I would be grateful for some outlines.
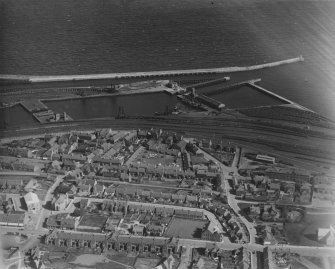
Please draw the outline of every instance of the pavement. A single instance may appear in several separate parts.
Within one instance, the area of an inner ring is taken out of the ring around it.
[[[232,167],[228,167],[224,165],[217,160],[212,156],[202,150],[206,159],[212,160],[219,164],[223,175],[222,189],[226,192],[228,204],[234,211],[241,221],[243,222],[247,229],[249,234],[249,244],[239,244],[248,249],[251,253],[251,269],[257,269],[257,256],[255,251],[263,251],[264,245],[256,244],[255,240],[257,233],[253,223],[249,222],[245,217],[240,214],[240,209],[238,205],[238,200],[236,200],[235,195],[230,193],[231,188],[227,178],[231,177],[228,173],[237,173],[237,161],[241,152],[241,147],[236,152]],[[292,253],[296,253],[301,255],[312,256],[316,254],[316,252],[318,256],[327,256],[331,257],[335,256],[335,247],[316,247],[304,246],[282,245],[278,245],[274,246],[269,246],[269,252],[276,251],[282,251],[284,250]],[[234,244],[235,246],[240,245],[238,244]],[[310,207],[313,208],[313,206]]]
[[[42,219],[44,220],[46,217],[50,215],[50,210],[49,210],[44,207],[48,202],[49,201],[51,201],[53,197],[53,193],[57,186],[63,181],[63,177],[62,176],[58,176],[56,179],[56,181],[54,183],[48,190],[42,205],[42,210],[37,221],[36,225],[35,230],[39,230],[44,228],[42,226],[43,224]]]
[[[243,216],[239,213],[240,209],[235,198],[235,196],[230,193],[231,188],[227,179],[231,176],[228,174],[232,173],[236,174],[238,170],[237,168],[238,162],[241,153],[241,149],[242,148],[238,147],[235,153],[234,159],[231,167],[226,166],[218,160],[206,152],[201,149],[200,150],[204,155],[205,159],[211,160],[218,164],[219,164],[221,171],[223,175],[223,181],[221,187],[225,192],[227,197],[228,205],[233,209],[235,213],[238,217],[244,224],[248,231],[249,235],[249,244],[255,244],[255,239],[257,234],[254,225],[246,220]],[[257,269],[257,256],[255,252],[251,252],[251,265],[252,269]]]
[[[18,256],[16,257],[4,260],[3,261],[1,266],[4,266],[4,269],[15,268],[20,269],[24,269],[26,268],[23,261],[24,259],[24,255],[23,257],[19,250],[18,252]],[[16,265],[16,267],[13,266]]]
[[[183,252],[182,252],[180,264],[179,263],[178,269],[188,269],[192,261],[192,247],[183,247]]]
[[[294,257],[295,260],[305,266],[310,269],[323,269],[307,259],[303,257]]]
[[[230,250],[244,247],[251,255],[251,269],[257,269],[257,257],[256,252],[265,250],[265,246],[255,243],[256,231],[253,223],[251,223],[240,214],[240,209],[234,195],[230,193],[231,188],[228,181],[231,173],[237,173],[237,161],[240,153],[240,149],[236,152],[232,167],[228,167],[219,162],[218,160],[206,152],[200,149],[204,154],[205,158],[213,161],[219,165],[222,173],[222,187],[226,194],[229,206],[230,206],[247,229],[249,234],[249,243],[245,244],[241,243],[232,243],[227,241],[221,242],[216,242],[203,240],[183,239],[179,239],[178,244],[186,248],[183,259],[183,267],[179,268],[186,268],[189,263],[192,248],[198,247],[207,247],[211,245],[218,248]],[[324,259],[335,256],[335,247],[319,247],[305,246],[283,245],[271,245],[266,247],[269,253],[279,251],[285,251],[305,256],[319,256]],[[34,231],[27,232],[33,236],[31,236],[24,247],[24,248],[35,245],[38,240],[38,236],[47,232],[47,229],[42,228],[42,219],[44,220],[51,212],[44,207],[38,217]],[[54,183],[49,189],[43,202],[45,204],[52,199],[52,194],[55,189],[62,181],[64,177],[58,176]],[[218,227],[222,228],[221,224],[217,219],[214,214],[202,209],[198,209],[203,211],[209,220],[216,223]],[[0,174],[6,175],[10,174],[21,175],[25,175],[29,174],[34,175],[41,175],[38,173],[14,172],[0,172]],[[189,209],[189,207],[184,207],[172,205],[156,204],[151,204],[156,206],[176,208],[182,208]],[[3,231],[17,231],[17,228],[4,227],[0,229]],[[142,204],[144,203],[129,201],[129,203],[138,204]],[[325,264],[326,268],[330,268],[330,263]],[[94,200],[102,200],[95,198],[88,198]],[[131,156],[132,158],[135,153]]]

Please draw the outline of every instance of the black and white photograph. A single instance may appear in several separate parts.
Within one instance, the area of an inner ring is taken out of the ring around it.
[[[335,0],[0,0],[0,269],[335,269]]]

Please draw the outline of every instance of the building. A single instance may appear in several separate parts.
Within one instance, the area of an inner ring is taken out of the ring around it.
[[[142,225],[135,225],[133,228],[133,234],[139,236],[143,236],[144,234],[144,226]]]
[[[57,246],[66,249],[70,247],[75,248],[80,248],[83,252],[88,251],[93,249],[98,251],[113,250],[122,253],[141,253],[142,255],[161,254],[165,256],[170,254],[174,254],[178,252],[178,240],[174,238],[152,237],[148,237],[129,235],[123,235],[113,234],[111,237],[105,234],[95,233],[86,233],[71,231],[61,231],[56,229],[46,236],[45,241],[46,245]]]
[[[150,224],[146,227],[146,231],[148,235],[155,236],[162,236],[164,232],[164,227],[161,225]]]
[[[54,209],[57,211],[64,211],[69,203],[69,199],[67,194],[60,194],[60,195],[56,201],[55,201],[54,205]]]
[[[211,222],[209,222],[203,230],[201,234],[201,239],[204,240],[211,241],[215,241],[220,242],[222,239],[221,235],[218,232],[218,230],[216,226]]]
[[[58,213],[60,214],[52,215],[51,215],[47,218],[46,225],[48,229],[54,229],[71,230],[75,230],[78,224],[79,218],[80,217],[77,217],[75,218],[66,213]]]
[[[36,194],[32,192],[28,192],[24,197],[25,202],[27,206],[28,211],[34,213],[38,213],[41,209],[41,203],[37,195],[38,194]]]
[[[14,212],[9,214],[5,213],[0,213],[0,226],[4,226],[19,227],[23,227],[24,225],[25,213],[23,212]]]
[[[313,195],[313,199],[317,199],[333,201],[334,203],[335,199],[335,184],[315,184],[314,187]]]
[[[328,246],[335,246],[335,229],[331,224],[329,228],[319,228],[317,232],[318,240],[319,242]]]
[[[257,154],[256,159],[257,160],[273,164],[275,163],[275,158],[273,157],[269,157],[271,156]]]

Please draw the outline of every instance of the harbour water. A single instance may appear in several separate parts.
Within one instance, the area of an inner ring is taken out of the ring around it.
[[[293,0],[230,0],[226,1],[212,0],[124,0],[117,1],[101,0],[61,0],[57,1],[49,0],[0,0],[0,74],[50,75],[100,73],[161,70],[204,68],[231,66],[245,66],[286,59],[303,55],[305,62],[272,69],[234,75],[233,79],[242,77],[251,78],[262,78],[262,86],[330,118],[335,118],[335,37],[333,29],[335,28],[335,1]],[[138,106],[145,107],[146,103],[141,104],[137,102]]]
[[[284,102],[272,96],[265,94],[250,87],[251,86],[243,85],[237,88],[226,89],[220,92],[212,94],[207,95],[225,104],[227,108],[246,108],[262,106],[267,106],[280,105],[284,104]]]
[[[155,112],[165,113],[165,109],[172,110],[178,101],[176,96],[165,93],[146,93],[148,94],[127,95],[119,96],[73,99],[58,101],[48,101],[44,102],[49,108],[56,112],[61,113],[65,111],[74,119],[96,118],[111,117],[117,116],[120,108],[123,109],[126,116],[137,116],[135,115],[147,116],[154,115]]]
[[[8,108],[1,108],[0,111],[0,129],[4,129],[10,127],[15,127],[28,126],[37,125],[39,124],[35,118],[34,119],[33,115],[26,110],[20,105],[16,105]]]

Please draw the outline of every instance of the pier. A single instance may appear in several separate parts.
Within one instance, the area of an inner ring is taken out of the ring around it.
[[[170,78],[174,76],[201,75],[229,73],[247,71],[257,70],[272,67],[293,63],[304,61],[304,57],[298,57],[280,61],[263,64],[241,67],[233,67],[213,68],[201,69],[179,70],[157,71],[140,72],[122,73],[97,74],[77,75],[44,76],[36,76],[14,75],[0,75],[0,80],[8,80],[9,78],[14,81],[17,80],[22,80],[27,81],[30,83],[60,82],[89,81],[99,80],[120,79],[134,79],[132,78],[141,79],[153,79],[157,77],[163,77]]]
[[[247,85],[248,85],[253,88],[260,91],[265,93],[266,94],[270,95],[278,99],[279,99],[284,102],[294,106],[300,109],[311,112],[315,113],[315,112],[307,108],[296,103],[273,92],[266,89],[255,84],[255,82],[258,82],[262,80],[260,79],[256,79],[258,80],[253,80],[248,82]]]

